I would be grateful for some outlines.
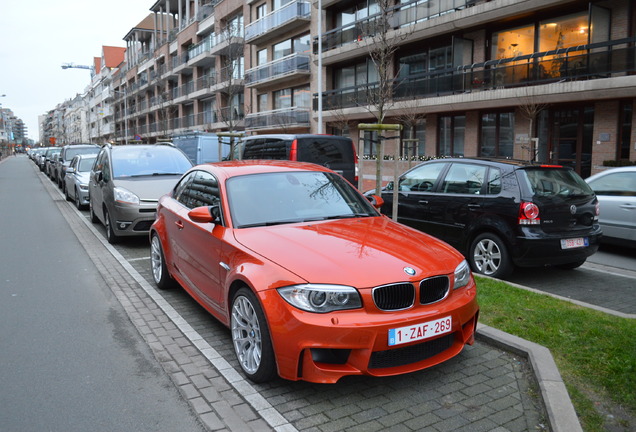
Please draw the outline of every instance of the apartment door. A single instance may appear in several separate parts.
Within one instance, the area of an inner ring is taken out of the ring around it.
[[[591,175],[592,145],[592,138],[594,114],[593,107],[589,106],[573,107],[561,107],[553,108],[539,118],[539,130],[545,131],[544,140],[540,138],[539,161],[571,167],[584,178]]]

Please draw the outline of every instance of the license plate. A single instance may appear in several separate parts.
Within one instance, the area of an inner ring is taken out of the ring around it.
[[[567,249],[583,247],[589,246],[589,242],[588,238],[574,238],[570,239],[562,239],[561,242],[561,248],[563,249]]]
[[[426,339],[435,336],[451,332],[452,328],[452,317],[449,316],[435,320],[410,326],[402,327],[389,330],[389,346],[397,345]]]

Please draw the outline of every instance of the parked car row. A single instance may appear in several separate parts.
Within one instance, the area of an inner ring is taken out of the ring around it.
[[[377,193],[362,194],[338,172],[315,164],[288,160],[287,150],[281,147],[282,161],[257,159],[194,165],[183,152],[169,144],[155,145],[103,146],[97,155],[76,155],[65,170],[65,195],[79,206],[88,203],[90,220],[104,224],[108,241],[113,243],[125,236],[149,235],[151,275],[160,290],[179,285],[230,330],[234,350],[244,375],[258,383],[278,377],[330,384],[347,375],[387,376],[420,370],[450,359],[473,341],[479,313],[473,272],[503,278],[517,266],[555,265],[567,269],[577,268],[598,249],[602,234],[599,220],[600,202],[593,189],[570,168],[491,159],[448,158],[421,163]],[[628,196],[630,177],[608,178],[589,178],[590,185],[611,195]],[[399,223],[390,220],[396,195]],[[262,151],[258,141],[252,151]]]

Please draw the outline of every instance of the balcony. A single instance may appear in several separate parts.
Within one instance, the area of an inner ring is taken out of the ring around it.
[[[311,12],[311,6],[310,2],[297,0],[286,4],[278,9],[251,23],[245,27],[245,38],[246,42],[254,44],[260,44],[268,40],[306,25],[310,22]]]
[[[310,124],[310,108],[293,107],[289,108],[261,112],[250,114],[245,117],[245,128],[253,130],[274,127],[282,128],[297,127],[308,127]]]
[[[215,35],[213,43],[210,49],[210,55],[223,55],[235,58],[243,54],[244,45],[245,41],[241,30],[240,32],[230,33],[226,31],[220,34]]]
[[[204,66],[213,65],[216,60],[210,53],[215,41],[215,34],[211,34],[203,40],[188,50],[188,64],[192,66]]]
[[[254,68],[250,69],[245,72],[245,85],[249,87],[256,87],[265,84],[273,84],[279,81],[302,75],[309,75],[310,71],[310,57],[306,54],[295,53],[290,55]]]
[[[474,5],[476,0],[443,0],[439,1],[421,0],[415,0],[394,6],[387,11],[387,17],[390,28],[394,30],[418,23],[469,7]],[[324,52],[355,42],[359,42],[368,36],[373,35],[378,21],[381,17],[380,13],[376,14],[328,31],[323,34],[322,47]],[[314,54],[317,54],[317,38],[314,38]]]
[[[395,101],[417,98],[426,98],[522,87],[529,87],[555,83],[574,82],[591,82],[597,79],[628,76],[636,74],[636,38],[627,38],[619,40],[535,53],[528,55],[457,67],[451,70],[439,71],[411,76],[393,81],[393,97]],[[339,89],[323,92],[323,108],[329,110],[360,106],[366,106],[376,93],[377,83]],[[314,110],[317,106],[317,95],[314,95]]]

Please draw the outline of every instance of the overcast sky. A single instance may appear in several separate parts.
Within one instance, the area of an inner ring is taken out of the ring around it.
[[[62,69],[61,64],[72,63],[79,65],[91,65],[94,57],[101,57],[102,45],[125,47],[124,36],[150,13],[150,8],[156,0],[109,0],[105,1],[89,0],[2,0],[0,15],[0,95],[7,94],[0,98],[1,107],[10,109],[27,125],[29,138],[39,141],[38,116],[44,114],[59,104],[83,92],[90,83],[90,71],[83,69]]]

